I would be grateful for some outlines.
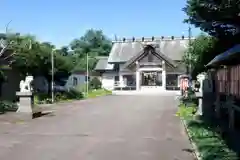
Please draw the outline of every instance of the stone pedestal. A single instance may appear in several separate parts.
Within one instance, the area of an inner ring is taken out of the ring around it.
[[[195,94],[198,99],[198,105],[197,114],[201,116],[203,115],[203,93],[201,92],[196,92]]]
[[[19,107],[17,111],[17,112],[22,113],[26,113],[33,114],[33,108],[34,102],[33,93],[31,92],[17,92],[16,94],[19,98]]]

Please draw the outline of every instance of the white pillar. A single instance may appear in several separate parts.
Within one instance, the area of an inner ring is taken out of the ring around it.
[[[139,91],[140,89],[140,74],[138,61],[136,61],[136,90]]]
[[[166,69],[165,62],[163,59],[162,64],[162,85],[163,89],[166,89]]]
[[[123,76],[119,71],[119,83],[120,87],[124,87],[124,83]]]

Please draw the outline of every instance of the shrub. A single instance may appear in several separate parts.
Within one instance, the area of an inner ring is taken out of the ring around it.
[[[40,101],[44,100],[48,98],[49,98],[49,94],[45,93],[37,93],[36,96],[36,98]],[[50,97],[51,97],[51,96],[50,95]]]
[[[35,93],[34,98],[34,104],[40,104],[51,103],[51,95],[46,93]]]
[[[181,96],[180,99],[179,99],[182,104],[187,105],[196,105],[198,102],[198,98],[196,96],[194,91],[190,88],[187,90],[187,96]]]
[[[100,82],[99,78],[95,77],[90,81],[89,85],[91,89],[100,89],[102,85],[101,80]]]
[[[83,93],[79,91],[76,89],[72,89],[74,88],[70,89],[69,91],[63,93],[63,96],[66,96],[67,99],[82,99],[84,97]]]
[[[54,93],[54,100],[58,102],[59,101],[74,99],[82,99],[84,97],[82,93],[75,89],[69,89],[68,91],[60,92],[58,92]],[[51,103],[52,99],[51,98],[51,94],[39,93],[41,94],[36,94],[34,97],[34,103],[36,104],[40,104]]]
[[[189,119],[191,119],[195,114],[197,110],[197,109],[196,105],[191,105],[187,106],[182,104],[183,105],[180,105],[176,114],[178,116],[186,120]]]
[[[7,101],[0,101],[0,113],[10,112],[8,111],[12,112],[10,111],[15,112],[18,108],[18,107],[16,103],[14,103]]]
[[[66,95],[65,96],[64,92],[59,92],[55,94],[54,97],[55,101],[67,100],[68,99]]]
[[[5,110],[4,105],[0,104],[0,114],[5,113]]]

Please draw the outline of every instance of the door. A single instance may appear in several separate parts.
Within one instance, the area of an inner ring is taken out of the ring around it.
[[[141,89],[158,89],[162,88],[162,71],[142,71],[141,74],[141,79],[142,77],[141,82],[142,82],[141,85]]]

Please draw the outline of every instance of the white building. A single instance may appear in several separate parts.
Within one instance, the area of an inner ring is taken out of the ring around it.
[[[87,75],[86,71],[74,71],[76,72],[72,72],[70,76],[63,79],[59,79],[54,81],[54,89],[58,90],[62,90],[74,88],[79,86],[82,85],[86,84],[87,80]],[[46,78],[43,76],[37,76],[35,77],[33,82],[34,88],[38,91],[42,92],[47,93],[51,87],[51,82],[48,82]],[[90,82],[91,79],[95,76],[93,72],[91,72],[90,74],[89,72],[88,81]]]
[[[75,72],[73,73],[69,76],[67,81],[65,85],[66,88],[73,88],[83,84],[85,84],[85,83],[87,80],[87,78],[84,72]]]
[[[155,90],[177,89],[179,86],[179,75],[186,74],[186,67],[182,60],[182,58],[186,51],[189,40],[183,37],[179,38],[173,38],[175,37],[167,38],[162,37],[160,38],[156,38],[147,38],[126,40],[113,42],[113,45],[109,57],[104,57],[100,58],[95,68],[95,71],[99,72],[101,76],[102,80],[102,87],[108,89],[114,90],[121,89],[144,90]]]

